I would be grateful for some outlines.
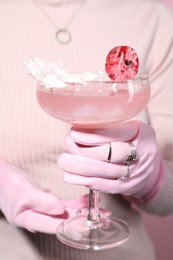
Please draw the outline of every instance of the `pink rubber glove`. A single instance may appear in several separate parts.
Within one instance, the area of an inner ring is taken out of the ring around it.
[[[25,228],[33,232],[36,231],[55,234],[58,225],[65,219],[75,216],[78,209],[87,207],[88,203],[88,197],[84,196],[77,200],[69,201],[63,201],[54,196],[52,193],[44,189],[31,178],[25,174],[20,170],[14,166],[5,164],[6,163],[0,163],[0,208],[3,213],[10,224]]]
[[[64,180],[68,183],[87,186],[92,189],[98,190],[102,192],[116,194],[122,194],[126,196],[129,196],[139,203],[145,203],[153,198],[159,190],[164,176],[164,169],[162,160],[158,154],[154,130],[146,124],[136,121],[131,121],[131,122],[120,124],[111,129],[89,130],[72,129],[66,143],[65,148],[68,153],[65,153],[60,156],[58,162],[60,168],[64,170]],[[122,162],[126,161],[130,148],[127,142],[128,141],[132,142],[135,146],[137,151],[137,159],[129,164],[129,177],[121,181],[117,179],[123,177],[127,166]],[[109,150],[109,142],[112,146],[112,151],[111,162],[107,162]]]

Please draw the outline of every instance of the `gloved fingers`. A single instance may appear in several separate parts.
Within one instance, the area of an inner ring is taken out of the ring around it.
[[[109,144],[109,143],[97,146],[87,146],[79,145],[73,141],[69,136],[66,141],[65,148],[65,150],[69,153],[77,155],[89,157],[97,160],[106,161],[108,158],[110,150],[110,144],[111,146],[111,156],[109,161],[113,163],[118,163],[122,162],[126,160],[128,156],[131,152],[129,144],[125,142],[113,142]]]
[[[78,176],[81,175],[81,176],[96,177],[115,179],[124,176],[125,166],[121,164],[114,164],[96,160],[85,157],[75,155],[67,154],[63,154],[59,156],[58,164],[61,169],[66,172],[68,172],[74,174]],[[135,165],[131,165],[132,168]]]
[[[133,139],[137,134],[139,130],[139,125],[135,122],[137,121],[128,121],[130,122],[116,124],[114,127],[101,129],[84,129],[72,128],[71,132],[70,133],[71,138],[77,143],[80,144],[92,146],[93,145],[98,145],[111,142],[118,141],[129,141]]]
[[[51,234],[55,234],[57,229],[58,225],[60,225],[65,219],[70,218],[77,216],[78,212],[77,206],[76,208],[70,208],[70,210],[67,209],[62,215],[53,216],[45,214],[41,214],[37,212],[35,212],[30,209],[23,211],[15,217],[15,225],[19,226],[28,230],[32,232],[41,232]],[[105,216],[109,216],[112,214],[108,211],[103,209],[100,209],[100,214]],[[87,217],[88,209],[88,208],[84,208],[81,214],[82,215],[86,215]]]
[[[87,219],[88,213],[88,207],[86,208],[79,208],[77,211],[77,216],[86,216],[86,220]],[[99,210],[100,216],[105,217],[110,217],[112,215],[111,211],[105,210],[107,209],[99,208]]]
[[[64,175],[64,181],[67,183],[77,185],[86,186],[91,189],[96,190],[107,193],[116,193],[116,182],[121,182],[111,179],[106,179],[94,177],[90,177],[80,176],[68,173],[69,172],[65,172]]]
[[[89,195],[87,194],[83,195],[82,197],[72,200],[68,201],[70,200],[65,201],[64,203],[66,207],[67,211],[72,212],[73,209],[74,213],[75,215],[77,212],[78,217],[79,215],[83,215],[87,216],[88,215],[89,199]],[[105,209],[100,208],[100,214],[103,216],[110,216],[111,214],[111,212]]]
[[[51,193],[49,192],[42,191],[42,190],[33,189],[25,194],[24,193],[23,201],[23,205],[26,205],[36,212],[48,214],[52,215],[63,214],[64,210],[64,205],[63,201],[59,199]]]
[[[59,224],[64,220],[63,215],[57,216],[53,216],[46,214],[42,214],[34,211],[30,209],[28,209],[18,214],[15,218],[15,224],[18,226],[25,228],[30,231],[33,232],[37,231],[40,232],[52,234],[56,234],[56,230]]]
[[[77,216],[77,213],[80,208],[88,208],[88,195],[85,195],[77,199],[69,201],[64,201],[65,207],[65,208],[61,214],[61,212],[57,210],[57,215],[54,210],[52,215],[51,212],[53,211],[51,210],[47,207],[47,213],[46,210],[46,206],[42,211],[38,212],[32,209],[26,209],[18,213],[15,218],[15,223],[19,226],[23,227],[31,231],[31,232],[36,231],[53,234],[56,233],[56,230],[58,226],[63,220]]]
[[[64,175],[64,181],[67,183],[77,185],[85,186],[91,189],[100,191],[101,192],[113,194],[121,194],[130,195],[137,186],[137,190],[140,190],[140,185],[143,186],[143,182],[136,178],[132,183],[130,178],[128,178],[123,181],[122,181],[115,179],[106,179],[94,177],[90,177],[80,176],[74,175],[67,172],[65,172]],[[147,182],[148,178],[144,178],[144,181]]]
[[[89,195],[87,194],[84,195],[76,199],[72,200],[65,200],[64,203],[65,207],[68,208],[78,208],[76,209],[81,208],[87,208],[88,206]]]

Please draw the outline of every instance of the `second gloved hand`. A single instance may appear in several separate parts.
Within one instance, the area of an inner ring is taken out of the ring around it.
[[[164,176],[164,169],[163,162],[158,153],[154,129],[148,125],[138,121],[131,121],[131,122],[119,124],[113,128],[88,130],[72,129],[70,135],[67,139],[65,147],[67,153],[62,154],[59,158],[58,163],[60,168],[64,170],[64,178],[65,182],[79,185],[83,185],[93,189],[108,193],[117,194],[122,194],[126,196],[130,196],[135,199],[140,203],[145,203],[154,197],[159,190],[161,181]],[[136,160],[128,163],[128,165],[124,163],[131,152],[129,142],[132,142],[136,150],[137,155]],[[109,161],[107,161],[108,157],[110,144],[111,144],[111,155]],[[126,175],[128,169],[128,177],[123,179],[122,177]]]
[[[70,201],[65,201],[58,198],[49,191],[43,188],[30,177],[16,167],[12,165],[6,164],[0,161],[0,208],[3,213],[10,224],[24,228],[29,230],[33,232],[37,231],[46,233],[55,234],[58,225],[65,219],[76,216],[76,213],[79,208],[86,208],[88,204],[88,197],[84,196],[76,200]]]

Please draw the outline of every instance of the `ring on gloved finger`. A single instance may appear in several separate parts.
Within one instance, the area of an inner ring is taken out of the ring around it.
[[[106,161],[106,162],[110,162],[111,161],[112,151],[112,146],[110,142],[109,144],[109,148],[108,155]]]
[[[129,144],[130,149],[130,153],[128,153],[127,158],[124,162],[125,165],[129,164],[131,162],[136,160],[137,154],[136,148],[134,144],[131,142],[127,142],[128,146]]]
[[[123,181],[129,177],[129,166],[130,165],[126,164],[125,165],[126,168],[123,176],[119,178],[117,178],[117,180],[122,181]]]

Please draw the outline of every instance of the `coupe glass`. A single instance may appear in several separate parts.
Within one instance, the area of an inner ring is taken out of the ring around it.
[[[149,81],[147,76],[143,76],[136,79],[118,82],[112,81],[87,81],[84,83],[67,83],[67,86],[63,88],[56,88],[46,89],[45,86],[39,83],[37,89],[37,94],[38,102],[45,112],[55,118],[79,128],[102,128],[111,127],[115,124],[129,119],[135,116],[144,109],[148,102],[150,95]],[[113,216],[108,216],[100,214],[99,205],[100,197],[97,191],[90,190],[89,197],[88,214],[81,214],[73,218],[66,220],[57,227],[57,238],[65,244],[72,247],[80,249],[99,250],[115,247],[125,242],[129,237],[131,233],[130,227],[125,221]]]

